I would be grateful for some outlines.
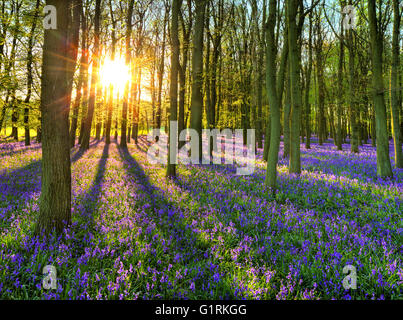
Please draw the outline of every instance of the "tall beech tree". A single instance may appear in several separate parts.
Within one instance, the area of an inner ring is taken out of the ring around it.
[[[348,101],[350,117],[350,126],[351,130],[350,141],[350,148],[352,153],[359,153],[359,136],[358,129],[359,131],[358,122],[358,107],[356,101],[356,81],[357,83],[356,75],[355,56],[356,58],[355,50],[356,52],[355,41],[355,34],[352,26],[346,31],[347,35],[348,61],[348,74],[349,82],[348,97]],[[350,0],[348,5],[352,5],[352,0]]]
[[[84,124],[83,135],[80,148],[83,152],[84,151],[89,149],[90,138],[96,100],[98,82],[98,78],[100,54],[99,38],[100,36],[100,26],[101,4],[102,0],[96,0],[95,8],[94,27],[94,48],[92,62],[93,60],[92,67],[91,80],[89,97],[88,106],[88,110]]]
[[[308,47],[308,63],[305,78],[305,94],[304,98],[305,102],[304,101],[305,111],[305,123],[306,137],[305,148],[310,150],[311,134],[311,106],[309,97],[312,71],[313,57],[312,55],[313,51],[312,45],[313,29],[312,12],[309,15],[309,24]]]
[[[190,49],[190,38],[192,26],[192,0],[187,0],[187,10],[189,19],[187,24],[185,21],[183,12],[180,15],[180,21],[183,35],[182,40],[182,47],[180,53],[182,57],[181,61],[179,65],[179,85],[178,118],[178,132],[181,132],[185,127],[185,112],[186,94],[187,78],[188,61]],[[179,147],[183,146],[184,141],[179,141]]]
[[[82,2],[80,2],[75,10],[80,10],[82,35],[81,36],[81,53],[79,75],[78,82],[76,90],[76,96],[74,102],[72,106],[72,117],[70,131],[70,137],[71,147],[74,147],[76,142],[76,134],[78,122],[79,111],[80,103],[84,106],[86,103],[86,98],[88,74],[88,58],[89,60],[87,45],[88,47],[88,41],[87,20],[83,12]],[[84,108],[81,109],[84,111]]]
[[[288,11],[287,18],[289,54],[290,65],[289,63],[291,100],[292,104],[291,111],[290,150],[290,159],[289,172],[298,174],[301,172],[300,153],[300,144],[299,140],[300,132],[300,117],[302,105],[302,99],[300,77],[300,59],[301,55],[299,41],[299,34],[297,24],[297,17],[298,9],[303,10],[300,6],[300,2],[297,0],[287,0]],[[301,14],[299,19],[302,19]]]
[[[166,25],[168,24],[169,14],[168,8],[165,5],[165,12],[162,29],[163,27],[163,35],[161,47],[160,63],[158,69],[157,75],[158,81],[157,103],[156,118],[156,128],[161,128],[161,126],[162,120],[161,122],[162,114],[162,97],[163,83],[163,79],[165,67],[165,59],[166,37]]]
[[[377,160],[377,175],[381,177],[391,177],[393,176],[389,153],[389,143],[387,127],[387,118],[385,101],[384,96],[383,62],[383,47],[382,34],[380,28],[380,23],[377,17],[376,6],[376,0],[368,0],[368,16],[370,31],[371,50],[372,70],[372,86],[373,102],[375,111],[376,131],[377,144],[376,148]]]
[[[337,80],[338,82],[338,87],[337,112],[337,124],[336,145],[338,150],[342,150],[342,117],[343,113],[342,111],[342,107],[344,100],[343,80],[344,60],[345,54],[344,49],[345,45],[344,40],[344,25],[342,19],[340,22],[339,49],[338,66]],[[343,2],[340,3],[343,5]]]
[[[315,27],[316,35],[315,40],[316,72],[318,88],[318,107],[317,111],[318,123],[318,131],[319,145],[321,145],[325,142],[326,138],[325,109],[325,92],[324,65],[325,61],[324,60],[323,45],[324,43],[321,18],[322,12],[320,7],[317,12]]]
[[[107,110],[107,117],[106,126],[105,137],[105,141],[108,145],[111,141],[110,139],[112,122],[113,104],[113,99],[114,89],[113,84],[112,82],[109,86],[109,96]],[[112,25],[111,37],[112,41],[111,54],[111,58],[112,62],[115,58],[116,52],[116,45],[117,41],[116,36],[116,26],[117,22],[114,15],[113,11],[112,0],[109,0],[109,8],[111,17]]]
[[[207,0],[196,1],[195,18],[195,23],[193,41],[192,64],[192,82],[191,109],[190,127],[198,133],[199,141],[199,159],[202,159],[202,127],[203,105],[203,96],[202,92],[203,82],[203,41],[204,29],[205,11]]]
[[[129,87],[130,85],[128,81],[125,86],[123,98],[122,118],[121,131],[121,135],[120,146],[123,148],[127,148],[127,136],[126,132],[127,130],[127,126],[129,94]],[[131,59],[131,43],[132,24],[132,20],[134,4],[134,0],[130,0],[128,7],[127,15],[126,20],[126,31],[125,40],[126,50],[125,59],[126,65],[130,65]]]
[[[47,0],[45,4],[55,6],[57,14],[57,29],[46,29],[44,33],[41,97],[42,129],[42,168],[41,191],[39,210],[39,216],[36,228],[37,233],[49,233],[54,229],[58,232],[62,231],[65,226],[71,223],[71,170],[70,166],[69,113],[68,56],[69,52],[68,41],[68,30],[70,1],[60,0]]]
[[[280,141],[280,104],[277,93],[276,76],[276,62],[277,50],[275,40],[275,29],[277,9],[277,0],[269,0],[269,9],[268,20],[266,26],[266,85],[268,94],[268,98],[270,106],[271,130],[270,137],[270,145],[268,154],[265,184],[270,187],[274,192],[276,186],[277,166]]]
[[[32,94],[33,76],[33,67],[32,69],[33,61],[33,50],[35,34],[39,13],[40,0],[36,0],[36,4],[34,8],[34,12],[33,17],[28,43],[27,67],[27,93],[26,97],[24,101],[25,106],[24,109],[25,143],[26,147],[30,145],[30,137],[29,116],[29,112],[30,110],[29,105],[31,98]]]
[[[173,0],[172,4],[171,33],[171,44],[172,48],[171,59],[171,66],[170,89],[170,118],[169,141],[169,147],[167,171],[166,173],[167,177],[172,177],[176,176],[176,163],[178,140],[176,136],[176,132],[171,131],[171,123],[177,121],[178,107],[178,82],[179,60],[179,36],[178,38],[179,28],[178,28],[180,9],[181,11],[182,0]]]
[[[398,168],[403,168],[403,160],[401,140],[400,134],[401,128],[399,128],[400,109],[399,106],[402,102],[400,98],[399,87],[399,78],[400,56],[399,58],[400,51],[399,38],[400,34],[401,16],[398,0],[393,0],[393,9],[394,15],[392,43],[392,55],[391,78],[391,97],[390,101],[391,107],[391,116],[392,132],[394,144],[395,158],[395,166]]]

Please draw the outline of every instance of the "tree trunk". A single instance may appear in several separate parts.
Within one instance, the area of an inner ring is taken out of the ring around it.
[[[166,10],[164,18],[163,31],[163,36],[161,54],[161,58],[159,69],[157,74],[158,80],[157,106],[156,119],[156,126],[159,130],[161,128],[162,106],[162,92],[163,80],[165,61],[165,55],[166,33],[166,25],[168,22],[168,9],[164,9]]]
[[[300,131],[300,112],[302,104],[302,100],[300,78],[300,54],[299,35],[297,27],[296,19],[298,8],[298,0],[288,0],[288,13],[287,17],[288,29],[289,53],[290,65],[290,76],[291,98],[292,104],[291,111],[290,150],[290,161],[289,172],[292,173],[300,174],[301,170],[300,157],[300,143],[299,139]]]
[[[87,117],[85,121],[82,140],[80,148],[83,151],[88,150],[90,141],[92,122],[93,119],[96,100],[96,90],[98,85],[99,49],[100,22],[101,6],[101,0],[96,0],[95,10],[94,27],[94,49],[92,70],[91,79],[90,96],[89,96]]]
[[[198,132],[199,140],[199,158],[201,161],[202,155],[202,126],[203,104],[203,96],[202,92],[203,78],[203,41],[204,21],[206,2],[206,0],[196,1],[196,15],[193,42],[192,69],[192,87],[191,108],[190,127]]]
[[[45,30],[43,52],[41,101],[42,123],[42,172],[39,217],[36,227],[36,233],[49,233],[55,228],[56,232],[61,232],[65,226],[71,224],[71,179],[70,156],[69,129],[68,78],[67,74],[68,56],[68,19],[69,1],[61,0],[47,0],[46,4],[55,6],[57,10],[57,29]]]
[[[72,10],[72,19],[69,24],[68,45],[68,63],[67,67],[68,71],[68,90],[69,94],[67,98],[70,106],[71,104],[71,96],[76,66],[76,62],[78,54],[80,25],[82,12],[82,0],[70,0],[69,17],[70,19],[71,15]],[[75,100],[72,109],[73,113],[72,117],[74,120],[74,113],[77,112],[76,107],[76,102]],[[77,89],[77,94],[79,97],[82,93],[78,93],[78,87]]]
[[[121,131],[121,137],[120,146],[123,148],[127,148],[127,115],[129,95],[129,80],[125,86],[123,100],[122,116]],[[131,61],[131,48],[130,41],[131,43],[132,21],[133,10],[134,4],[134,0],[130,0],[127,16],[126,27],[126,54],[125,59],[126,65],[130,65]]]
[[[179,99],[178,122],[178,132],[180,133],[185,127],[185,101],[187,73],[188,60],[189,50],[189,46],[192,23],[192,19],[189,19],[189,25],[187,29],[186,29],[184,20],[182,15],[180,15],[181,22],[183,34],[182,51],[182,62],[179,66]],[[191,10],[191,2],[192,1],[188,0],[188,6],[189,16],[190,18],[192,13]],[[179,141],[179,149],[184,145],[184,141]]]
[[[325,131],[326,133],[325,122],[325,105],[324,107],[325,99],[325,85],[324,76],[323,71],[324,73],[323,49],[323,41],[321,27],[320,14],[319,12],[317,19],[316,29],[317,33],[316,50],[316,65],[318,89],[318,116],[319,120],[318,122],[319,126],[318,129],[319,145],[321,145],[325,142],[326,138]]]
[[[391,104],[392,126],[392,131],[394,144],[395,158],[395,168],[403,168],[403,161],[402,148],[400,140],[400,129],[399,125],[400,119],[399,113],[400,113],[399,103],[401,103],[399,96],[399,67],[400,63],[399,54],[400,48],[399,44],[400,26],[401,15],[399,11],[399,5],[398,0],[393,0],[394,20],[393,28],[392,51],[391,83]]]
[[[286,88],[285,99],[283,115],[283,146],[284,144],[283,151],[283,158],[289,158],[290,154],[290,123],[291,101],[291,93],[290,78],[289,71],[290,69],[288,65],[286,84]]]
[[[340,24],[341,29],[340,34],[339,52],[338,71],[337,79],[338,83],[338,87],[337,112],[337,127],[336,142],[337,150],[342,151],[342,108],[344,100],[343,79],[344,52],[344,29],[343,27],[344,25],[342,20]]]
[[[268,155],[265,183],[274,193],[276,187],[277,167],[280,142],[280,105],[277,94],[276,75],[276,62],[277,50],[275,42],[275,33],[277,1],[275,0],[269,0],[269,13],[266,28],[266,42],[267,46],[266,51],[266,84],[270,108],[271,122],[270,145]]]
[[[171,128],[173,121],[177,122],[178,104],[178,77],[179,57],[178,18],[181,8],[182,0],[173,0],[172,8],[171,33],[172,48],[171,61],[170,93],[170,115],[169,138],[169,143],[168,162],[166,176],[168,177],[172,177],[176,176],[176,171],[177,149],[178,139],[175,132]]]
[[[80,70],[78,82],[77,87],[75,100],[72,106],[72,115],[70,131],[70,145],[72,149],[75,145],[76,135],[78,120],[80,103],[82,98],[82,90],[85,85],[84,81],[86,78],[85,74],[86,74],[88,66],[87,35],[86,19],[83,13],[82,2],[80,0],[74,10],[77,10],[77,14],[81,17],[82,39],[82,43],[80,65]]]
[[[109,89],[109,94],[107,110],[107,118],[105,132],[105,143],[109,145],[111,141],[110,138],[112,122],[113,104],[113,84],[110,84]],[[115,28],[116,30],[116,21],[113,14],[112,0],[109,1],[109,6],[112,23],[112,47],[111,60],[113,61],[115,59],[116,45],[116,41],[117,43]]]
[[[375,113],[377,146],[376,148],[377,154],[377,175],[381,177],[393,177],[389,154],[389,145],[387,129],[387,119],[385,102],[384,97],[384,90],[382,70],[383,66],[382,59],[382,50],[383,52],[382,44],[383,38],[380,29],[379,23],[376,16],[376,0],[368,0],[368,12],[370,31],[371,53],[373,73],[372,77],[373,89],[373,97]]]
[[[312,57],[312,13],[310,13],[309,18],[309,29],[308,52],[308,63],[306,75],[305,88],[305,117],[306,137],[305,149],[310,149],[311,129],[310,117],[311,111],[311,107],[309,99],[310,88],[312,69],[313,58]]]
[[[17,39],[19,38],[20,30],[20,17],[19,15],[22,2],[14,2],[15,8],[15,14],[16,20],[14,28],[12,45],[11,46],[11,50],[9,62],[6,69],[6,75],[11,77],[15,77],[15,63],[16,53]],[[12,88],[7,90],[11,92],[11,104],[12,114],[11,118],[12,122],[12,130],[11,137],[16,141],[18,141],[18,120],[19,116],[18,107],[19,100],[16,97],[16,87],[14,83],[12,83]],[[7,91],[7,96],[9,94]]]
[[[27,94],[24,102],[25,106],[24,111],[24,115],[25,137],[25,145],[28,146],[30,145],[30,138],[29,115],[29,106],[30,100],[32,93],[33,75],[32,71],[33,55],[33,47],[34,35],[36,27],[39,14],[39,10],[40,0],[37,0],[36,2],[33,20],[29,36],[28,45],[27,69]]]

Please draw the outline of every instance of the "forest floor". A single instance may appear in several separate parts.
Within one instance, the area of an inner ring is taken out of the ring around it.
[[[38,143],[26,148],[22,142],[0,144],[0,296],[4,299],[179,299],[403,299],[403,170],[394,170],[394,178],[388,181],[376,178],[376,150],[368,144],[360,148],[360,155],[349,154],[349,145],[343,145],[344,151],[337,151],[331,142],[320,146],[314,141],[309,151],[301,144],[302,175],[287,174],[287,159],[281,159],[279,165],[278,190],[275,197],[264,188],[265,165],[260,159],[254,175],[237,176],[233,165],[178,166],[178,179],[166,180],[164,165],[150,165],[146,160],[146,144],[142,138],[139,146],[129,145],[128,151],[120,149],[115,142],[107,146],[101,141],[93,141],[90,150],[82,155],[75,147],[72,154],[73,225],[63,235],[40,239],[32,234],[37,215],[40,191],[41,151]],[[57,290],[42,289],[42,270],[45,265],[55,265],[57,272]],[[343,285],[343,269],[348,264],[357,268],[357,290],[344,290]]]

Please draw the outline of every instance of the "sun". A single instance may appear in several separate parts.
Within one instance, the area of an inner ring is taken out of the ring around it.
[[[123,59],[119,59],[111,60],[108,58],[102,64],[99,71],[101,84],[106,87],[106,86],[113,85],[116,90],[123,92],[126,84],[130,79],[130,69],[125,63]]]

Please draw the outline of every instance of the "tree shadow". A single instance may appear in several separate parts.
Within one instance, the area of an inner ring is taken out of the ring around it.
[[[76,204],[75,211],[79,213],[72,216],[73,220],[77,221],[76,227],[78,231],[77,235],[75,239],[74,254],[78,256],[82,254],[89,243],[87,242],[91,241],[92,235],[95,231],[95,217],[94,215],[97,209],[98,200],[101,193],[102,185],[105,176],[106,166],[109,156],[109,144],[105,144],[103,150],[102,155],[99,161],[94,179],[91,185],[82,197],[78,204]]]
[[[109,144],[105,144],[101,157],[98,164],[96,173],[92,184],[82,199],[82,203],[84,204],[84,211],[85,215],[89,217],[93,215],[95,209],[94,207],[86,206],[85,204],[89,203],[96,202],[100,194],[105,173],[106,166],[109,155]]]
[[[31,162],[24,166],[8,172],[0,173],[0,210],[8,216],[22,207],[26,207],[29,201],[31,201],[41,190],[41,181],[42,159]],[[83,156],[77,152],[72,158],[70,162],[74,163],[76,162]],[[93,140],[90,147],[95,147],[100,141]],[[99,176],[100,172],[96,175]],[[101,180],[102,177],[97,179]]]
[[[13,211],[18,209],[21,205],[24,206],[34,197],[35,193],[41,192],[41,179],[39,177],[41,173],[41,159],[28,164],[25,166],[6,173],[0,174],[0,208],[5,208],[5,211],[10,213]]]
[[[144,153],[147,153],[149,146],[150,148],[151,142],[147,141],[147,137],[145,136],[139,136],[138,139],[138,143],[136,145],[137,149]]]
[[[72,156],[71,161],[73,163],[78,161],[89,149],[87,150],[82,150],[82,149],[78,147],[78,149],[74,155]],[[89,148],[92,148],[97,146],[102,140],[98,140],[94,139],[90,142],[90,144]]]
[[[15,155],[20,155],[30,151],[34,151],[41,148],[41,147],[40,143],[39,145],[32,146],[29,146],[15,150],[3,152],[0,151],[0,157],[3,157]]]
[[[183,253],[186,253],[186,250],[189,246],[198,247],[200,252],[203,251],[204,247],[200,245],[200,240],[197,234],[194,233],[191,228],[190,222],[186,221],[184,213],[182,209],[164,197],[161,189],[152,184],[140,164],[136,161],[127,148],[118,147],[119,154],[123,161],[129,165],[125,169],[127,174],[135,178],[139,183],[137,192],[144,192],[144,195],[151,205],[147,218],[151,218],[160,231],[167,239],[172,238],[176,240],[176,248]],[[190,255],[188,259],[192,258]]]
[[[151,200],[150,201],[153,205],[150,210],[146,215],[155,224],[158,231],[163,234],[164,239],[174,239],[176,244],[175,249],[183,256],[181,263],[184,267],[198,270],[197,275],[194,279],[197,279],[197,286],[207,288],[211,281],[214,275],[211,268],[214,264],[217,268],[217,261],[213,250],[218,243],[209,238],[202,226],[194,223],[201,217],[208,224],[210,214],[216,215],[197,205],[191,209],[170,200],[163,196],[164,191],[152,184],[149,178],[141,166],[130,153],[128,149],[123,149],[119,148],[121,159],[129,164],[125,168],[128,175],[132,175],[141,182],[142,189]],[[225,272],[226,281],[221,281],[217,287],[222,294],[220,299],[229,298],[236,298],[237,282],[231,272],[226,272],[224,267],[220,272]],[[223,170],[234,170],[234,168],[221,165],[215,166]],[[197,277],[202,270],[205,272],[203,276]],[[223,217],[217,218],[225,224],[229,221],[222,221]],[[208,291],[206,297],[213,298]],[[172,178],[173,183],[178,184],[176,180]],[[200,203],[195,196],[195,203]]]

